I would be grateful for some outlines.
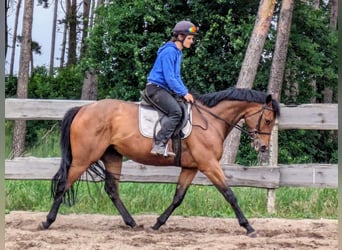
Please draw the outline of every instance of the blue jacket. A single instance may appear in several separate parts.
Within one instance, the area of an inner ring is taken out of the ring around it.
[[[169,91],[171,91],[179,95],[184,96],[188,93],[188,90],[184,84],[181,78],[181,72],[182,51],[177,48],[174,42],[167,42],[166,44],[159,48],[156,60],[152,69],[147,78],[148,82],[153,83]]]

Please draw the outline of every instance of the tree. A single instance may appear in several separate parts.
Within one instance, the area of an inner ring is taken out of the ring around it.
[[[8,1],[5,1],[4,3],[5,15],[5,19],[4,17],[5,23],[5,40],[4,38],[5,42],[5,59],[7,55],[8,45],[8,31],[7,16],[8,11],[9,7]]]
[[[32,35],[33,9],[34,5],[33,1],[29,0],[25,0],[24,14],[23,18],[21,50],[20,55],[20,59],[18,79],[17,94],[17,98],[27,98],[28,90],[29,74],[31,57]],[[24,152],[25,146],[26,122],[23,120],[16,120],[14,126],[13,135],[12,152],[14,157],[22,156]]]
[[[330,18],[330,25],[331,29],[336,30],[337,30],[337,24],[338,8],[338,0],[330,0],[331,5]]]
[[[68,19],[70,7],[70,0],[65,0],[65,17],[63,21],[62,19],[62,23],[64,24],[63,30],[62,45],[61,51],[60,64],[60,68],[63,68],[65,60],[66,45],[68,30],[69,25],[68,24]]]
[[[87,48],[86,44],[85,43],[85,39],[86,39],[88,35],[89,19],[90,10],[91,4],[91,0],[84,0],[83,3],[83,10],[82,23],[83,21],[82,33],[81,46],[81,50],[80,57],[82,58],[84,55]]]
[[[10,69],[9,73],[12,77],[14,68],[15,53],[16,49],[17,35],[18,22],[20,10],[21,5],[22,1],[23,0],[18,0],[15,15],[15,19],[13,31],[12,46],[11,56],[10,63]]]
[[[98,91],[98,75],[96,71],[92,70],[86,70],[85,75],[83,82],[82,92],[81,99],[84,100],[95,100],[97,99]]]
[[[68,12],[67,18],[69,31],[68,50],[68,57],[67,64],[68,66],[73,65],[75,65],[77,60],[77,52],[76,54],[77,48],[77,0],[72,0],[71,5],[69,0],[69,3],[70,9],[67,9],[67,14]]]
[[[52,24],[53,25],[52,30],[51,47],[50,53],[50,57],[49,74],[52,75],[53,73],[54,64],[55,50],[56,36],[57,20],[58,4],[58,0],[55,0],[54,7],[53,21]]]
[[[259,4],[259,8],[255,24],[243,62],[236,87],[241,88],[252,88],[253,84],[257,71],[260,59],[263,51],[264,45],[269,29],[273,15],[276,0],[261,0]],[[238,129],[233,129],[227,138],[225,142],[225,150],[223,158],[221,161],[229,163],[234,163],[236,158],[237,153],[240,142],[240,137],[241,133]]]
[[[292,20],[292,16],[294,5],[294,0],[283,0],[282,3],[277,24],[277,34],[274,52],[273,54],[270,75],[268,85],[268,92],[272,94],[273,98],[280,101],[282,82],[283,84],[285,70],[289,39],[290,35],[290,31]]]

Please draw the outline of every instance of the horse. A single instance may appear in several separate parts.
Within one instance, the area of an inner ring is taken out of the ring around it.
[[[39,229],[48,229],[56,219],[59,207],[66,197],[71,197],[73,190],[73,184],[92,166],[102,163],[103,169],[104,189],[122,217],[126,225],[134,229],[137,224],[121,200],[118,189],[122,166],[123,156],[138,163],[157,166],[169,166],[173,164],[173,157],[165,157],[151,154],[152,140],[141,135],[138,126],[138,103],[114,99],[103,99],[87,105],[72,108],[66,112],[61,125],[61,160],[60,167],[52,180],[51,190],[53,198],[53,203],[45,221],[39,224]],[[246,235],[256,237],[256,231],[249,223],[240,207],[219,163],[223,153],[224,140],[232,129],[236,127],[250,136],[254,150],[261,152],[268,152],[271,133],[276,119],[280,114],[279,103],[269,94],[256,90],[233,88],[229,88],[225,90],[196,96],[195,101],[192,105],[192,130],[189,136],[181,140],[181,150],[180,171],[174,196],[172,202],[158,218],[152,229],[157,230],[164,224],[175,209],[181,204],[190,184],[198,171],[202,172],[213,184],[231,206],[234,211],[240,226],[246,229]],[[242,118],[249,130],[237,124]]]

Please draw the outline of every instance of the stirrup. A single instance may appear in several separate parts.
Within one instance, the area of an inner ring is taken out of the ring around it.
[[[168,151],[168,145],[167,143],[165,147],[157,145],[153,145],[151,152],[151,154],[156,155],[161,155],[165,157],[170,157],[170,156],[174,157],[177,155],[174,152]],[[153,147],[157,146],[159,147],[159,151]]]

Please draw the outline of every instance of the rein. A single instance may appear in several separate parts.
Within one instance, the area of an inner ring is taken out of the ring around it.
[[[241,126],[237,124],[233,124],[227,121],[214,113],[208,109],[205,108],[200,106],[195,102],[193,104],[201,115],[203,119],[204,119],[206,124],[206,128],[204,128],[199,125],[192,125],[195,126],[199,126],[203,129],[205,130],[208,129],[208,120],[206,119],[201,111],[202,110],[208,113],[215,118],[224,122],[227,126],[231,126],[237,129],[246,134],[251,138],[253,138],[248,130],[245,129]]]
[[[257,126],[254,130],[250,131],[249,131],[245,129],[241,126],[237,124],[233,124],[227,121],[214,113],[208,109],[205,108],[200,106],[195,102],[193,104],[201,115],[206,124],[206,127],[204,128],[199,125],[196,126],[200,126],[204,130],[208,129],[208,120],[206,119],[201,111],[202,110],[208,113],[215,118],[219,120],[224,122],[227,126],[231,126],[237,129],[246,134],[250,137],[251,140],[254,140],[256,134],[265,134],[269,135],[272,133],[268,132],[264,132],[260,131],[260,125],[264,110],[266,109],[268,110],[275,111],[265,105],[263,105],[261,109],[249,115],[244,117],[244,119],[248,118],[257,114],[261,112],[260,117],[259,117]],[[192,125],[195,126],[197,125]]]

